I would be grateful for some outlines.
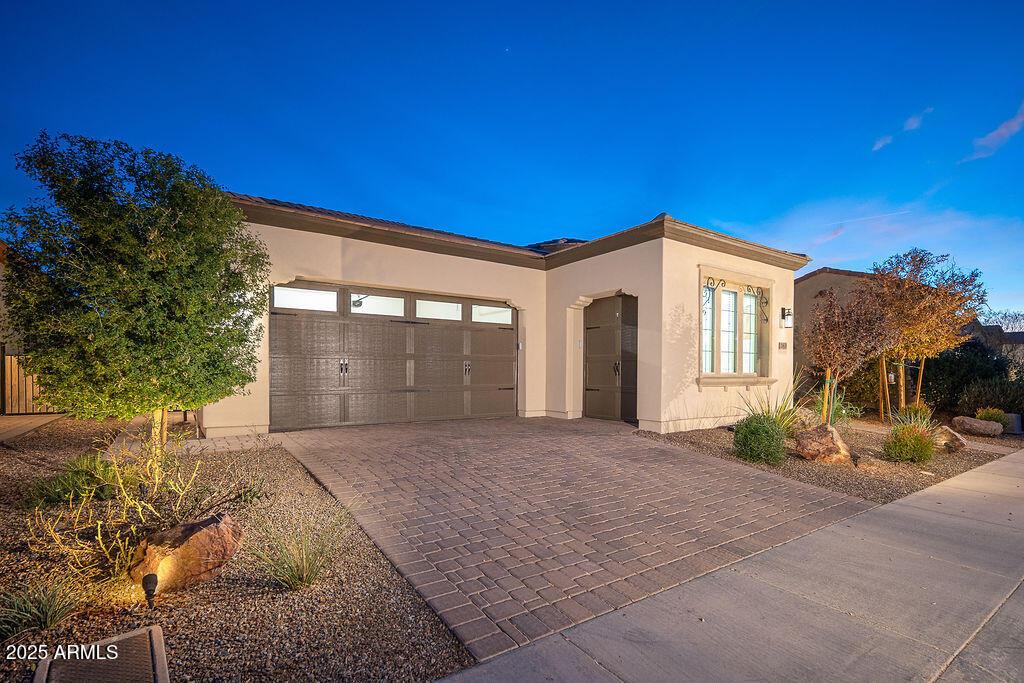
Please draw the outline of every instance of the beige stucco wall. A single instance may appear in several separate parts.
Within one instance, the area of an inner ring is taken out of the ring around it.
[[[790,270],[666,239],[663,251],[663,280],[662,313],[664,324],[661,353],[661,422],[640,427],[663,433],[716,426],[734,422],[742,416],[743,396],[754,399],[757,394],[767,392],[774,396],[790,387],[792,381],[793,359],[792,329],[781,327],[780,308],[793,306],[793,274]],[[736,275],[740,281],[770,285],[769,302],[767,306],[768,321],[763,330],[767,336],[762,345],[770,369],[768,377],[775,382],[766,385],[698,386],[700,326],[701,282],[699,274],[702,268],[714,272],[728,272]]]
[[[790,385],[793,363],[792,331],[779,326],[778,309],[793,306],[793,276],[788,270],[662,238],[544,271],[263,225],[252,226],[267,244],[272,260],[271,281],[276,284],[302,279],[503,300],[518,308],[520,338],[518,409],[521,416],[581,417],[583,397],[583,308],[594,299],[622,292],[638,298],[638,378],[637,414],[641,428],[663,433],[734,422],[739,415],[743,392],[778,391]],[[771,284],[767,346],[770,355],[772,386],[697,386],[701,267],[725,270]],[[269,350],[264,338],[257,378],[245,393],[206,407],[199,416],[208,437],[267,431],[269,423]]]
[[[262,225],[249,225],[266,242],[272,262],[271,283],[278,284],[300,279],[449,294],[506,301],[519,310],[519,337],[524,348],[519,352],[518,409],[522,416],[544,415],[545,360],[544,271],[420,251],[350,239]],[[207,437],[267,432],[269,424],[269,346],[264,335],[256,381],[247,387],[246,394],[229,398],[203,409],[200,418]]]
[[[547,271],[547,322],[548,338],[547,361],[548,367],[547,414],[554,417],[577,418],[582,416],[583,388],[583,308],[594,299],[612,295],[619,291],[637,297],[638,323],[637,415],[641,423],[658,422],[661,411],[660,399],[662,250],[665,240],[657,239]]]

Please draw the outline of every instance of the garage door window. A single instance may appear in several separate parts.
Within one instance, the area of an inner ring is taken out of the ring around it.
[[[472,321],[481,323],[512,324],[512,310],[506,307],[502,307],[482,305],[472,305]]]
[[[273,305],[278,308],[285,308],[314,311],[331,312],[338,312],[337,292],[332,290],[317,290],[277,286],[273,288]]]
[[[392,297],[364,294],[352,292],[350,296],[351,313],[358,314],[391,316],[404,317],[405,300],[401,297]]]
[[[452,302],[425,300],[416,299],[416,318],[421,318],[445,320],[453,320],[457,321],[462,320],[462,306],[460,303]]]

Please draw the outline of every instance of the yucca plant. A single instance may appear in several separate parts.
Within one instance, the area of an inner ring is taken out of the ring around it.
[[[740,393],[746,417],[763,416],[773,421],[779,426],[786,437],[791,437],[798,431],[800,414],[799,413],[800,403],[794,399],[797,389],[803,382],[799,373],[788,389],[773,398],[771,392],[767,390],[755,392],[752,398]]]
[[[8,592],[0,596],[0,641],[4,641],[29,629],[45,629],[53,626],[68,618],[77,611],[81,602],[81,595],[72,582],[64,579],[48,582],[36,581]]]
[[[257,549],[254,553],[260,565],[274,583],[290,590],[296,590],[313,584],[322,576],[328,567],[337,549],[335,538],[335,525],[315,532],[301,525],[296,529],[277,530],[269,532],[265,549]]]
[[[861,416],[863,412],[862,408],[850,402],[845,399],[845,390],[835,390],[834,395],[828,400],[826,385],[822,387],[815,395],[813,409],[817,415],[827,411],[827,423],[833,425],[843,425],[849,423],[853,419]],[[822,410],[827,398],[829,408]]]

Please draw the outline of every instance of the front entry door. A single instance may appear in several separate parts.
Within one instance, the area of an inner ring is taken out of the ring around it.
[[[636,422],[637,372],[637,298],[629,295],[617,295],[595,300],[584,309],[585,343],[584,384],[584,417]]]

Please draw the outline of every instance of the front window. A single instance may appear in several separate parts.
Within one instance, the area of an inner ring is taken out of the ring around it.
[[[742,373],[754,374],[758,373],[758,331],[757,296],[747,292],[743,298],[743,345],[742,350],[743,366]]]
[[[721,334],[720,373],[736,373],[736,367],[737,295],[736,291],[724,290],[720,294],[721,307]]]
[[[715,288],[704,286],[702,294],[701,355],[702,373],[714,373],[715,309]]]
[[[701,289],[700,354],[700,373],[707,375],[762,375],[764,370],[761,355],[763,336],[768,333],[766,312],[769,307],[769,290],[761,286],[748,285],[741,280],[737,281],[714,277],[706,277]]]

